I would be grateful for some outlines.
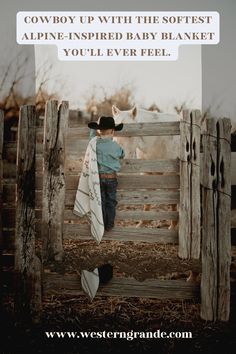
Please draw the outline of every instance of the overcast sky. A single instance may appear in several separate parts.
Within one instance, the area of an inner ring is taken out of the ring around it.
[[[201,46],[182,46],[179,51],[179,57],[177,61],[169,62],[75,62],[59,61],[57,57],[57,47],[45,45],[38,46],[35,47],[36,73],[44,62],[46,69],[51,63],[52,67],[46,74],[50,79],[47,84],[47,88],[52,92],[56,90],[60,92],[61,98],[70,101],[70,106],[74,108],[83,108],[86,98],[93,92],[93,88],[97,87],[96,93],[101,86],[108,94],[113,92],[117,89],[124,85],[129,84],[134,88],[134,99],[136,104],[142,107],[147,107],[154,103],[158,104],[163,111],[171,111],[174,105],[186,102],[188,107],[201,109],[202,92],[201,51]],[[37,79],[37,85],[41,80],[40,75]]]

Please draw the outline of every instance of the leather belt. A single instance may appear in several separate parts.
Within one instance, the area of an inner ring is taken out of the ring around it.
[[[103,173],[99,174],[100,178],[117,178],[117,177],[116,173]]]

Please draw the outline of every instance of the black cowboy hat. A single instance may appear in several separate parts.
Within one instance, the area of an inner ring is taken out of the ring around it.
[[[115,124],[114,118],[109,116],[101,116],[98,123],[93,121],[93,122],[88,123],[88,127],[92,129],[106,130],[107,129],[114,129],[115,131],[119,131],[123,129],[123,123],[116,125]]]

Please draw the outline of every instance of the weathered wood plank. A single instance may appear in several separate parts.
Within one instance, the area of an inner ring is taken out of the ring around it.
[[[91,119],[91,114],[78,110],[69,110],[68,126],[71,127],[77,126],[77,127],[88,123]],[[44,120],[44,116],[42,116],[38,117],[42,120]]]
[[[201,126],[201,116],[200,111],[196,110],[192,112],[191,121],[192,134],[191,141],[191,202],[191,214],[190,218],[191,222],[190,247],[190,258],[199,259],[200,255],[201,245],[201,214],[200,191],[200,148]]]
[[[82,125],[87,125],[88,122],[91,121],[91,114],[85,112],[85,113],[79,110],[69,110],[68,126],[71,127],[79,127]],[[44,115],[40,115],[42,116],[37,117],[36,121],[37,129],[37,130],[40,129],[41,131],[44,124]],[[18,131],[18,127],[14,127],[16,126],[10,128],[12,132],[16,132]]]
[[[68,156],[72,157],[81,158],[79,157],[84,158],[85,153],[88,143],[88,139],[83,139],[78,137],[73,139],[67,136],[65,143],[67,154]]]
[[[179,173],[179,160],[177,159],[155,160],[123,159],[125,160],[121,160],[121,173],[143,173],[148,172],[159,173]]]
[[[6,185],[11,185],[16,184],[16,178],[3,178],[2,183],[3,181],[3,187]]]
[[[218,237],[217,241],[218,250],[217,254],[218,258],[218,293],[217,316],[219,320],[228,321],[230,313],[230,276],[231,254],[231,196],[230,198],[231,190],[231,177],[229,172],[231,169],[231,124],[230,119],[223,118],[219,120],[217,124],[218,134],[218,188]]]
[[[160,228],[146,228],[124,227],[120,227],[116,226],[112,231],[104,233],[103,240],[131,241],[142,242],[155,243],[166,244],[170,243],[177,244],[178,242],[178,232],[175,230],[171,230]],[[92,239],[90,229],[90,225],[84,224],[64,224],[64,239],[68,239],[79,240],[83,239],[84,240]]]
[[[125,211],[117,210],[116,213],[116,219],[119,220],[130,220],[128,219],[137,220],[178,220],[178,215],[180,214],[176,211],[177,212],[169,211],[143,211],[143,209],[139,210],[135,209],[137,210],[123,210]],[[64,216],[65,220],[77,220],[78,216],[74,214],[72,210],[65,210],[65,212]]]
[[[201,132],[200,127],[200,111],[193,111],[190,116],[189,111],[183,111],[183,120],[180,127],[181,133],[180,181],[180,204],[179,211],[180,215],[179,232],[179,257],[184,258],[191,258],[198,259],[200,256],[200,136]]]
[[[35,239],[35,194],[34,196],[35,188],[35,127],[36,121],[35,106],[22,106],[20,112],[18,136],[18,146],[17,169],[17,193],[16,216],[16,257],[15,268],[17,272],[24,273],[25,271],[29,272],[31,263],[32,263],[34,255]],[[24,244],[27,239],[28,245]]]
[[[142,191],[144,190],[137,191],[133,191],[129,190],[125,191],[121,191],[117,190],[117,200],[120,205],[132,205],[155,204],[175,204],[179,202],[179,191],[158,190],[153,193],[153,191]],[[70,190],[66,192],[65,201],[65,206],[70,207],[74,205],[76,190]],[[36,191],[36,208],[42,207],[42,191]]]
[[[149,172],[162,173],[166,172],[171,173],[179,173],[179,163],[178,159],[156,160],[150,160],[128,159],[121,159],[121,173],[142,173]],[[67,158],[65,162],[65,174],[79,174],[82,170],[83,158]],[[38,172],[42,171],[43,165],[43,161],[40,157],[36,159],[36,169]]]
[[[9,162],[5,160],[3,160],[3,178],[5,179],[12,178],[16,178],[16,163]]]
[[[116,220],[135,220],[137,221],[142,220],[178,220],[178,212],[172,211],[144,211],[142,207],[142,209],[130,210],[116,210]],[[11,208],[4,208],[2,215],[3,217],[3,227],[15,227],[15,209]],[[72,220],[70,221],[78,220],[78,216],[74,214],[72,209],[66,209],[64,213],[64,220]],[[42,209],[36,209],[35,212],[36,219],[42,219]]]
[[[14,163],[16,163],[16,157],[17,143],[16,141],[12,142],[10,142],[6,141],[5,143],[4,141],[4,151],[3,158],[8,161]]]
[[[123,130],[115,133],[118,137],[122,136],[126,137],[135,136],[163,136],[179,135],[180,131],[179,130],[179,122],[160,122],[156,123],[141,123],[125,124]],[[69,129],[69,135],[72,140],[74,136],[76,138],[81,137],[89,137],[89,128],[85,126],[86,127],[74,128]]]
[[[65,139],[68,122],[68,102],[64,101],[60,106],[58,111],[58,101],[47,101],[44,130],[44,172],[41,184],[43,188],[42,231],[41,231],[43,243],[43,257],[44,261],[51,259],[61,261],[63,257],[63,247],[62,242],[64,215],[65,193],[65,177],[64,173],[65,151]]]
[[[207,119],[206,124],[207,132],[204,133],[202,141],[203,145],[203,154],[201,174],[202,186],[203,186],[202,195],[202,206],[203,210],[202,221],[202,267],[201,290],[201,318],[208,320],[217,320],[217,272],[218,274],[217,265],[217,198],[217,140],[216,119]]]
[[[158,172],[163,173],[167,172],[168,173],[179,173],[179,160],[147,160],[129,159],[125,159],[121,161],[121,173],[129,173]],[[75,158],[67,156],[65,163],[65,175],[74,174],[79,174],[82,170],[83,161],[83,157],[79,158]],[[16,165],[5,160],[3,162],[3,172],[4,170],[3,178],[5,179],[12,178],[16,178]],[[39,156],[38,158],[36,155],[36,171],[41,174],[43,170],[43,157]]]
[[[174,188],[178,189],[180,185],[179,179],[179,175],[133,175],[129,176],[123,175],[118,175],[118,188],[127,190],[130,189],[170,189]],[[66,175],[65,178],[65,186],[66,190],[76,190],[78,186],[79,179],[79,175]],[[42,189],[42,176],[37,175],[36,180],[36,189],[38,190]]]
[[[191,146],[191,122],[190,115],[189,111],[183,111],[183,119],[180,123],[180,190],[179,219],[179,248],[178,253],[180,258],[189,258],[191,250],[190,249],[190,243],[191,225],[189,220],[191,211],[191,206],[190,202],[191,198],[190,193],[191,186],[190,175]]]
[[[116,132],[117,136],[129,137],[131,136],[135,137],[136,136],[168,136],[179,135],[180,131],[179,126],[179,122],[160,122],[156,123],[141,123],[125,124],[123,130],[120,132]],[[89,129],[86,125],[82,126],[68,128],[68,133],[66,139],[66,144],[68,149],[77,144],[79,140],[88,140],[89,134]],[[37,148],[37,152],[40,151],[40,146],[43,142],[43,130],[40,126],[37,129],[37,142],[39,146],[39,151]]]
[[[227,119],[217,121],[213,119],[207,119],[207,131],[203,137],[203,145],[204,153],[203,160],[202,177],[203,195],[202,201],[203,205],[202,230],[202,256],[201,309],[201,317],[206,320],[220,320],[227,321],[229,317],[230,285],[230,276],[229,269],[231,261],[230,240],[230,187],[231,189],[229,169],[230,171],[230,121]]]
[[[179,127],[179,122],[159,122],[157,123],[141,123],[125,124],[123,129],[123,131],[114,133],[118,136],[123,136],[127,137],[134,136],[166,136],[179,135],[180,132]],[[67,143],[71,142],[74,143],[79,139],[88,141],[89,133],[89,128],[85,125],[76,125],[78,126],[68,127],[68,134],[66,140]],[[43,127],[37,127],[37,133],[36,137],[37,143],[43,143]]]
[[[16,163],[17,147],[17,143],[15,142],[6,142],[4,148],[4,159],[11,163]],[[43,144],[39,143],[37,144],[36,145],[36,154],[38,154],[42,155],[43,151]]]
[[[20,111],[18,137],[17,170],[17,192],[16,215],[15,250],[15,266],[16,280],[15,303],[15,312],[23,319],[32,319],[37,321],[40,315],[39,310],[41,307],[41,281],[38,275],[39,270],[35,273],[36,269],[35,264],[39,264],[39,260],[36,259],[35,252],[35,167],[36,115],[34,106],[22,106]]]
[[[164,299],[194,299],[199,301],[199,286],[196,284],[180,280],[166,280],[150,279],[140,282],[132,278],[113,278],[107,285],[100,285],[96,296],[113,296],[134,297]],[[43,284],[46,295],[54,294],[58,293],[79,296],[84,294],[80,284],[80,276],[71,274],[63,276],[55,273],[44,273]]]

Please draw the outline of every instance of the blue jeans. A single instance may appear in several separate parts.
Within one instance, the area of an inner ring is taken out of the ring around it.
[[[116,212],[116,207],[117,203],[116,198],[116,192],[118,183],[116,178],[100,178],[101,197],[102,203],[102,209],[104,225],[105,229],[109,229],[113,227],[114,225],[115,218]]]

